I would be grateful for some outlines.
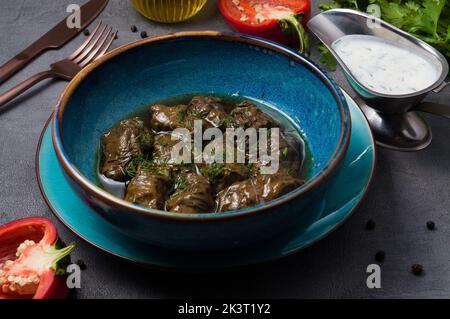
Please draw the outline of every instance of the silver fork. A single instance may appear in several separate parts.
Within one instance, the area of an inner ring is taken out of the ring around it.
[[[51,65],[49,70],[38,73],[2,94],[0,96],[0,107],[4,105],[36,84],[45,79],[52,78],[58,78],[70,81],[78,73],[88,64],[104,55],[108,50],[116,38],[117,32],[107,25],[100,22],[96,27],[92,33],[81,46],[66,59],[57,62]]]

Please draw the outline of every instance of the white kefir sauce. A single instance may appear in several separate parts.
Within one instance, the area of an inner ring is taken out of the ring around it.
[[[369,35],[347,35],[333,42],[332,48],[346,65],[355,78],[365,86],[376,92],[383,94],[394,95],[410,94],[426,88],[435,83],[440,75],[441,71],[438,66],[417,52],[405,46],[396,43],[392,41]]]

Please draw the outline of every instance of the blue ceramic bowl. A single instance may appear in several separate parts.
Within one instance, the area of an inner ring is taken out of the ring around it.
[[[268,41],[239,35],[205,31],[173,34],[147,39],[120,47],[87,67],[71,81],[62,94],[58,103],[52,127],[53,142],[58,159],[69,182],[76,192],[104,218],[126,234],[153,244],[179,249],[204,250],[222,249],[251,244],[277,234],[292,226],[307,227],[319,218],[322,207],[318,204],[323,193],[330,185],[347,151],[351,127],[348,107],[339,89],[318,67],[292,50]],[[301,129],[308,142],[314,161],[311,177],[303,186],[271,202],[251,208],[231,212],[208,214],[180,214],[148,209],[131,204],[106,192],[96,185],[96,157],[101,134],[135,110],[138,106],[171,97],[191,93],[238,94],[274,105]]]

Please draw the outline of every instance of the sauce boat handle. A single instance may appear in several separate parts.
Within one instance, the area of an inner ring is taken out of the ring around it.
[[[413,108],[412,111],[419,111],[441,116],[445,117],[449,119],[450,119],[450,105],[446,105],[437,103],[429,102],[423,102]]]
[[[432,92],[437,93],[439,93],[440,92],[450,84],[450,79],[446,79],[448,80],[445,80],[436,88],[432,90]]]

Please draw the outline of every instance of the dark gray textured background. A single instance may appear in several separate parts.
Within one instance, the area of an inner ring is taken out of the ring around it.
[[[82,287],[75,295],[79,298],[161,298],[184,297],[252,297],[285,298],[331,298],[450,297],[450,121],[441,118],[426,116],[432,126],[434,138],[430,148],[416,153],[400,153],[379,149],[376,175],[368,197],[351,219],[332,235],[304,251],[277,262],[230,272],[187,274],[147,270],[106,255],[75,237],[59,223],[57,224],[61,237],[67,242],[76,241],[78,246],[73,255],[73,259],[83,259],[89,268],[83,272]],[[55,220],[41,197],[35,177],[35,152],[39,135],[54,106],[57,96],[66,83],[58,81],[50,81],[37,87],[26,95],[12,103],[13,108],[0,116],[0,222],[4,223],[17,218],[36,215],[45,216]],[[0,64],[5,62],[45,32],[65,15],[65,9],[69,1],[1,0],[0,5]],[[216,8],[215,1],[211,1],[199,16],[185,23],[174,25],[155,24],[146,20],[134,11],[127,1],[112,0],[101,16],[102,20],[121,30],[115,46],[136,40],[139,36],[130,32],[130,25],[134,24],[151,35],[184,30],[229,30]],[[80,36],[60,50],[46,53],[0,88],[0,93],[20,80],[42,70],[54,61],[64,58],[80,44],[84,36]],[[367,265],[374,262],[374,255],[380,249],[386,250],[386,259],[382,264],[382,288],[370,290],[365,285]],[[422,263],[426,273],[419,278],[410,273],[411,263]],[[450,89],[433,99],[442,103],[450,101]],[[367,219],[374,219],[377,224],[375,231],[363,230]],[[438,229],[430,233],[425,226],[426,220],[435,220]],[[339,73],[332,74],[341,85],[346,84]]]

